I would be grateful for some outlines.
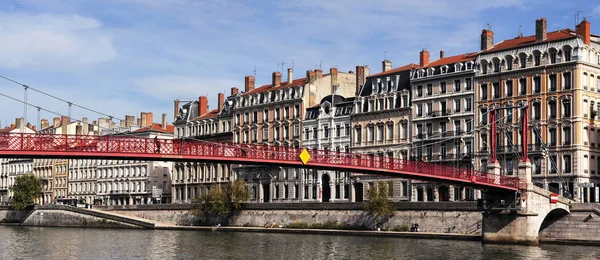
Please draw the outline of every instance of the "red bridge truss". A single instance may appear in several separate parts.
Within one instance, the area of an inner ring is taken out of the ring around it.
[[[224,143],[211,143],[195,140],[183,139],[159,139],[125,136],[52,135],[38,134],[0,134],[0,158],[49,158],[139,160],[162,161],[198,161],[250,165],[263,165],[318,169],[379,175],[461,185],[482,188],[505,190],[519,190],[519,179],[477,171],[438,164],[362,154],[353,154],[319,150],[308,150],[312,158],[304,165],[298,157],[303,149],[277,146]]]

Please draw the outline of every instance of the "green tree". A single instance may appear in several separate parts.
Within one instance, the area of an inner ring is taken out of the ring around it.
[[[24,209],[29,205],[34,203],[35,198],[39,196],[42,191],[42,182],[40,178],[32,174],[25,174],[16,177],[15,182],[12,188],[13,194],[13,207],[17,209]]]
[[[229,216],[237,210],[241,209],[241,204],[248,201],[250,198],[250,193],[246,183],[242,180],[237,180],[225,185],[218,185],[214,186],[205,194],[196,199],[193,212],[196,215],[207,214],[215,214],[221,216]]]
[[[390,226],[391,218],[395,210],[395,206],[393,202],[389,198],[390,193],[389,184],[381,182],[374,185],[370,186],[367,190],[366,194],[368,199],[365,203],[364,208],[372,215],[376,217],[387,217],[388,221],[388,231],[390,230]]]

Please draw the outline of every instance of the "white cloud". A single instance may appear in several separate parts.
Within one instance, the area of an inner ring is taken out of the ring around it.
[[[21,13],[0,13],[0,34],[3,38],[0,42],[0,67],[9,68],[28,68],[58,70],[68,70],[77,69],[109,61],[115,58],[117,53],[113,46],[111,38],[100,30],[102,24],[96,20],[75,15],[67,16],[46,14],[36,15]]]

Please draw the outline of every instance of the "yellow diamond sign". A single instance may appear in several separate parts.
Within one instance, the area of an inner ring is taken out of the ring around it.
[[[308,149],[302,149],[304,150],[300,153],[299,157],[303,164],[305,164],[309,161],[311,157],[308,151],[306,150]]]

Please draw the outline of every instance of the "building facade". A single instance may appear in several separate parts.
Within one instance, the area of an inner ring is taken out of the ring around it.
[[[442,50],[438,59],[429,63],[430,55],[426,49],[420,52],[420,65],[411,78],[412,92],[412,126],[413,130],[411,159],[418,160],[464,168],[472,168],[473,151],[474,113],[474,88],[475,60],[478,53],[468,53],[445,58]],[[413,181],[411,201],[455,201],[475,198],[473,189],[457,186]]]
[[[12,200],[14,192],[11,189],[14,184],[16,176],[33,173],[33,160],[25,158],[0,158],[0,205],[8,204]],[[23,118],[17,118],[14,123],[0,130],[0,135],[6,134],[29,133],[35,133],[35,127],[32,127],[29,123],[25,124]],[[0,143],[0,146],[8,146],[8,143]]]
[[[347,98],[337,95],[330,95],[323,98],[319,104],[312,107],[307,108],[303,123],[303,147],[309,150],[318,150],[331,151],[331,153],[349,153],[351,141],[351,121],[350,115],[353,111],[354,97]],[[351,191],[351,180],[349,172],[330,171],[309,169],[310,170],[301,170],[300,187],[303,191],[303,201],[336,202],[349,202],[352,196]]]
[[[414,71],[420,65],[410,64],[393,69],[390,61],[384,60],[382,64],[382,72],[374,75],[368,76],[355,101],[354,110],[351,115],[352,129],[351,153],[366,154],[376,156],[394,158],[409,159],[411,144],[411,91],[410,80]],[[408,200],[410,195],[409,188],[410,184],[408,180],[352,173],[353,184],[351,193],[355,195],[353,201],[361,201],[366,198],[366,189],[378,182],[384,182],[388,184],[391,192],[391,199],[395,201]]]
[[[323,98],[334,93],[343,96],[353,96],[357,91],[357,79],[360,74],[338,72],[337,68],[331,68],[329,74],[324,74],[320,69],[306,71],[306,78],[293,79],[293,70],[289,68],[287,81],[282,82],[280,72],[273,72],[271,84],[255,88],[254,76],[246,76],[245,81],[245,91],[235,96],[235,105],[232,112],[232,124],[234,136],[234,142],[245,144],[260,144],[271,147],[303,147],[302,132],[305,109],[319,104]],[[303,201],[306,195],[304,189],[300,187],[304,177],[309,175],[307,171],[291,168],[256,166],[240,166],[234,168],[236,175],[247,182],[251,191],[251,202],[292,202]],[[322,192],[313,192],[309,200],[322,201]],[[320,184],[329,187],[330,183]]]
[[[492,137],[486,127],[476,134],[475,141],[477,152],[476,167],[493,169],[499,167],[501,173],[507,175],[515,175],[518,169],[521,139],[520,124],[522,117],[521,107],[528,106],[529,120],[527,140],[529,153],[529,159],[533,167],[533,180],[536,185],[553,190],[567,196],[571,194],[578,200],[587,202],[598,201],[598,188],[591,187],[585,183],[598,183],[597,175],[600,168],[600,151],[596,145],[600,143],[597,118],[600,94],[599,82],[600,66],[600,45],[598,36],[590,34],[590,23],[584,20],[577,27],[575,31],[568,29],[546,32],[546,19],[536,19],[536,35],[519,37],[494,44],[493,31],[483,30],[481,38],[481,51],[478,57],[478,69],[476,75],[476,119],[483,125],[489,125],[491,111],[495,111],[498,125],[498,134]],[[496,137],[498,162],[488,162],[491,139]]]

